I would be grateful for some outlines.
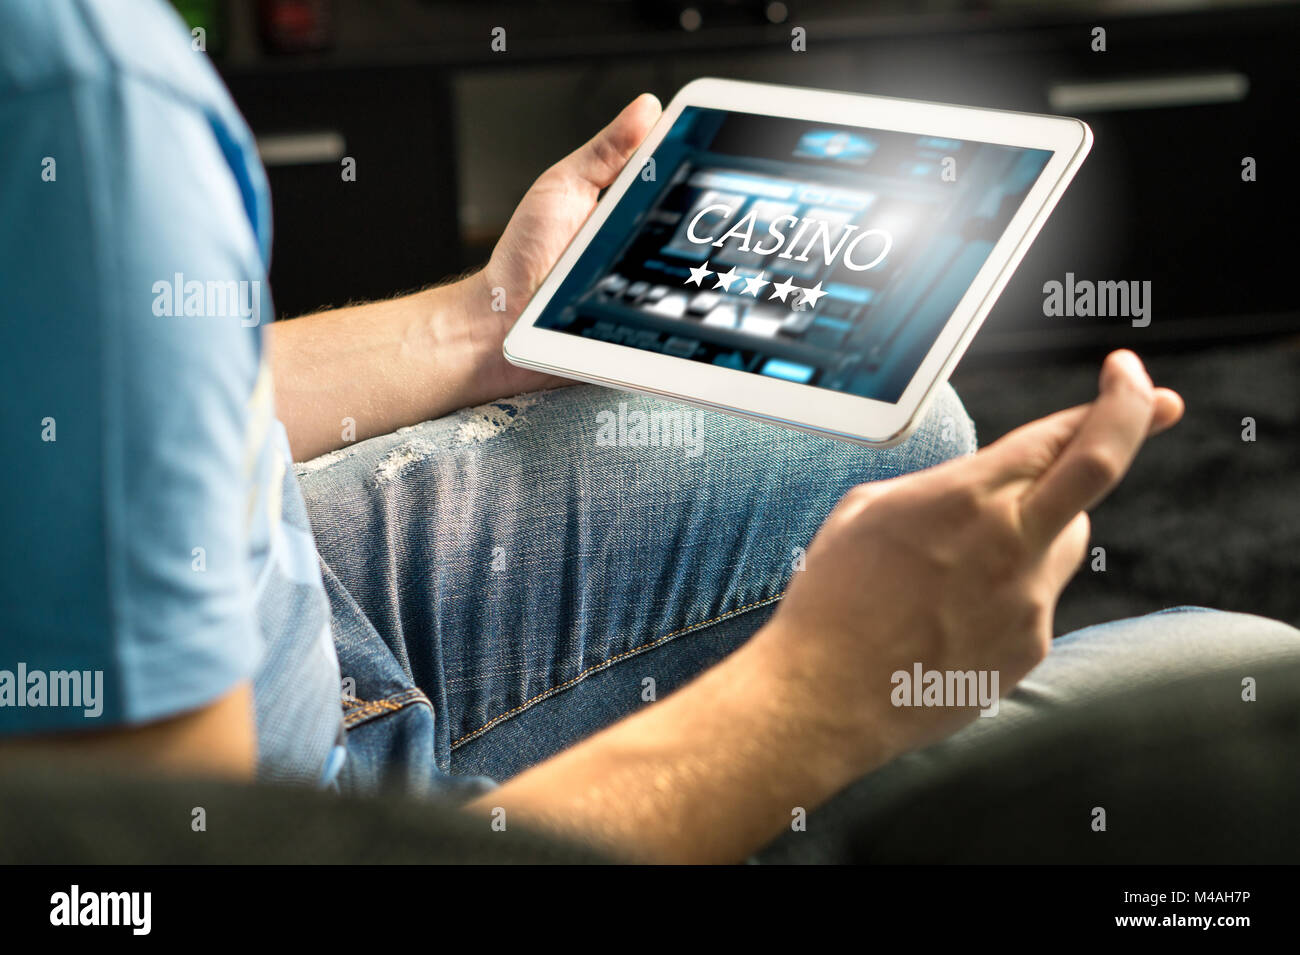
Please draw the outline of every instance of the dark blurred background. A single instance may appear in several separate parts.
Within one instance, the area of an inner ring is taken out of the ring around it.
[[[1300,4],[1292,2],[931,2],[595,0],[583,3],[465,0],[176,0],[184,15],[207,31],[208,49],[255,133],[271,179],[276,231],[271,279],[278,311],[287,316],[418,288],[483,262],[523,191],[544,168],[589,137],[638,92],[649,89],[666,102],[687,80],[708,75],[1078,116],[1095,130],[1094,151],[1002,296],[953,379],[986,443],[1026,419],[1090,397],[1099,357],[1114,346],[1132,347],[1147,358],[1156,380],[1184,391],[1189,420],[1149,446],[1123,488],[1094,515],[1094,545],[1106,549],[1106,571],[1085,568],[1062,599],[1057,630],[1179,603],[1208,604],[1300,621],[1300,309],[1294,279],[1297,144],[1295,52],[1300,33]],[[1082,279],[1151,281],[1153,319],[1145,329],[1121,319],[1045,318],[1042,285],[1069,272]],[[792,28],[806,30],[807,52],[791,51]],[[356,159],[356,182],[340,177],[342,157]],[[1242,180],[1245,157],[1256,160],[1257,181]],[[1106,30],[1106,51],[1093,50],[1096,27]],[[1241,438],[1247,417],[1255,419],[1256,441]],[[497,27],[505,29],[505,51],[491,48]]]

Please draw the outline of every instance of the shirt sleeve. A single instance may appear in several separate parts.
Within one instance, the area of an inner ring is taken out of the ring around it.
[[[6,314],[0,333],[5,461],[0,467],[0,517],[6,552],[0,577],[0,733],[96,728],[154,720],[205,705],[252,676],[262,652],[248,564],[251,456],[264,436],[250,406],[262,358],[261,323],[271,320],[261,250],[250,216],[247,190],[205,111],[162,85],[109,69],[80,71],[30,90],[0,90],[0,223],[0,297]],[[49,674],[81,672],[82,697],[102,686],[99,700],[55,700]],[[45,702],[33,704],[31,690],[38,673],[47,675]]]

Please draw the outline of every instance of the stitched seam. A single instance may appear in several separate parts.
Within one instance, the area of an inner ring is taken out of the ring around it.
[[[361,709],[390,708],[395,705],[399,705],[424,698],[423,692],[417,688],[413,688],[378,700],[366,701],[356,701],[358,705],[346,707],[351,713]]]
[[[398,702],[407,700],[411,698],[423,696],[423,691],[416,687],[412,687],[379,700],[368,701],[354,696],[341,696],[341,704],[345,709],[379,705],[388,702]]]
[[[368,709],[354,711],[344,716],[344,726],[349,729],[362,723],[369,722],[371,718],[389,712],[397,712],[418,701],[412,701],[405,704],[394,704],[388,703],[381,705],[376,705]]]
[[[700,630],[753,609],[776,602],[784,596],[784,590],[774,595],[734,609],[699,623],[685,627],[623,652],[588,668],[577,675],[538,694],[521,704],[493,718],[478,728],[464,735],[451,743],[450,748],[454,749],[476,738],[503,721],[544,700],[574,685],[594,673],[605,669],[621,660],[652,649],[676,637]]]
[[[343,716],[345,728],[350,728],[364,722],[368,722],[371,717],[402,710],[413,704],[432,705],[425,694],[416,687],[384,699],[371,701],[354,701],[361,704],[347,709]],[[345,706],[351,701],[344,699]]]
[[[384,711],[396,711],[403,708],[403,705],[386,701],[380,701],[361,708],[350,711],[344,718],[346,723],[352,723],[366,716],[375,714]]]

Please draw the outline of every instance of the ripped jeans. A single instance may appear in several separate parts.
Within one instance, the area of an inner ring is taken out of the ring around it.
[[[858,483],[901,475],[975,450],[974,429],[953,390],[942,388],[914,436],[893,449],[875,450],[610,389],[577,385],[482,406],[363,442],[299,466],[298,473],[322,562],[343,682],[348,756],[338,781],[345,791],[372,791],[389,785],[416,792],[453,794],[510,776],[665,695],[741,644],[767,619],[814,533],[843,493]]]
[[[502,401],[372,439],[305,464],[298,471],[323,567],[343,681],[348,755],[338,782],[345,791],[372,792],[391,785],[416,793],[461,796],[511,776],[673,691],[747,640],[769,617],[814,533],[843,493],[856,484],[915,471],[975,450],[975,432],[955,392],[944,386],[914,436],[894,449],[876,450],[602,388],[579,385]],[[863,782],[869,791],[900,786],[913,766],[1007,732],[1055,707],[1073,705],[1117,686],[1134,687],[1218,664],[1300,652],[1300,633],[1282,624],[1237,614],[1164,613],[1096,627],[1059,639],[1051,655],[1003,702],[998,719],[978,720],[938,748],[900,761]]]

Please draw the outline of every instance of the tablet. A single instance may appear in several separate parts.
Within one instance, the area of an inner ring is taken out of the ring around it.
[[[698,79],[684,87],[608,190],[504,341],[505,356],[511,363],[589,382],[635,391],[881,447],[902,441],[919,422],[933,392],[948,376],[1091,147],[1091,130],[1076,119],[715,79]]]

